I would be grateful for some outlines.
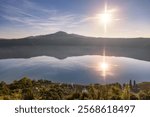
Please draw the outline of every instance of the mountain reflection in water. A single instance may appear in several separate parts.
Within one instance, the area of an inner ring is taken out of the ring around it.
[[[1,59],[0,62],[0,81],[13,82],[11,81],[16,80],[26,76],[26,77],[30,77],[32,79],[47,79],[55,82],[74,83],[81,84],[102,83],[100,84],[107,83],[116,83],[114,82],[124,83],[128,82],[130,80],[136,80],[137,82],[150,81],[150,62],[133,59],[129,58],[121,57],[106,57],[106,60],[109,66],[108,65],[109,69],[106,72],[105,80],[104,82],[101,66],[100,68],[100,64],[102,61],[102,56],[94,55],[85,55],[87,56],[69,57],[68,58],[61,60],[57,59],[53,57],[43,56],[35,57],[27,59]]]

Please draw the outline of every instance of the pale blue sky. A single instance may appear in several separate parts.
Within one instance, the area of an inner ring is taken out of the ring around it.
[[[104,5],[107,1],[108,7],[109,10],[115,9],[115,12],[112,14],[115,19],[120,19],[114,21],[108,26],[108,30],[105,36],[112,37],[150,37],[150,0],[0,0],[0,38],[16,38],[29,36],[34,35],[48,34],[53,33],[59,31],[65,31],[69,33],[75,33],[88,36],[94,36],[99,37],[104,36],[103,25],[99,23],[98,19],[95,18],[96,16],[104,11]]]

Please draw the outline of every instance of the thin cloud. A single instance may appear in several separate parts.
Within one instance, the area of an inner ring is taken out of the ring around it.
[[[21,9],[16,6],[12,6],[8,5],[3,6],[4,9],[5,7],[5,15],[2,15],[2,17],[12,22],[16,22],[21,24],[24,25],[31,26],[31,28],[49,28],[47,27],[52,26],[58,28],[70,27],[74,27],[80,24],[81,23],[88,21],[90,18],[79,16],[67,13],[62,14],[57,11],[58,10],[50,9],[44,9],[39,6],[35,5],[34,3],[27,0],[23,2],[27,5],[24,5],[24,7],[26,6],[30,8],[31,11],[35,10],[40,13],[41,16],[37,16],[30,13],[28,12],[30,11],[26,11],[26,8]]]
[[[20,6],[9,4],[0,5],[3,11],[0,15],[2,18],[10,22],[13,26],[18,27],[16,26],[26,27],[29,29],[36,31],[37,29],[38,33],[41,29],[41,32],[55,31],[62,30],[69,30],[73,28],[77,27],[82,24],[82,25],[87,22],[94,19],[92,17],[84,16],[78,15],[80,14],[75,14],[63,12],[62,14],[62,12],[55,9],[47,8],[47,9],[40,6],[35,3],[28,0],[24,0],[21,2],[23,2],[21,6]]]

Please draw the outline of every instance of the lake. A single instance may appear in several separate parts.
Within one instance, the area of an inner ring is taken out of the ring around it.
[[[114,57],[112,56],[106,57],[107,66],[107,70],[105,70],[105,77],[104,75],[104,71],[102,66],[101,65],[103,61],[103,57],[102,56],[94,55],[87,55],[83,56],[78,56],[70,57],[63,59],[59,59],[52,57],[46,56],[42,56],[25,59],[19,58],[21,59],[1,59],[0,62],[0,81],[5,81],[9,83],[13,81],[13,80],[17,80],[20,79],[25,76],[35,80],[40,79],[45,79],[53,81],[53,82],[68,83],[84,84],[99,83],[103,84],[106,83],[113,83],[117,82],[122,83],[128,83],[130,79],[131,80],[135,80],[138,82],[149,82],[150,80],[150,62],[146,61],[139,60],[123,57]]]

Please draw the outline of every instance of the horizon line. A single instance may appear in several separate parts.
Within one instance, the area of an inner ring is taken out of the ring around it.
[[[29,37],[43,36],[48,35],[55,34],[59,32],[63,32],[67,34],[72,34],[86,37],[97,38],[102,38],[115,39],[115,38],[118,39],[128,39],[141,38],[150,38],[150,37],[139,36],[135,37],[137,36],[133,37],[127,37],[121,36],[123,37],[119,36],[109,36],[111,37],[107,36],[99,36],[85,35],[74,33],[69,33],[65,31],[56,31],[51,33],[39,34],[38,36],[38,34],[26,36],[18,37],[7,38],[5,37],[0,37],[0,40],[6,40],[4,39],[9,40],[16,39],[14,40],[18,39],[31,38]]]

